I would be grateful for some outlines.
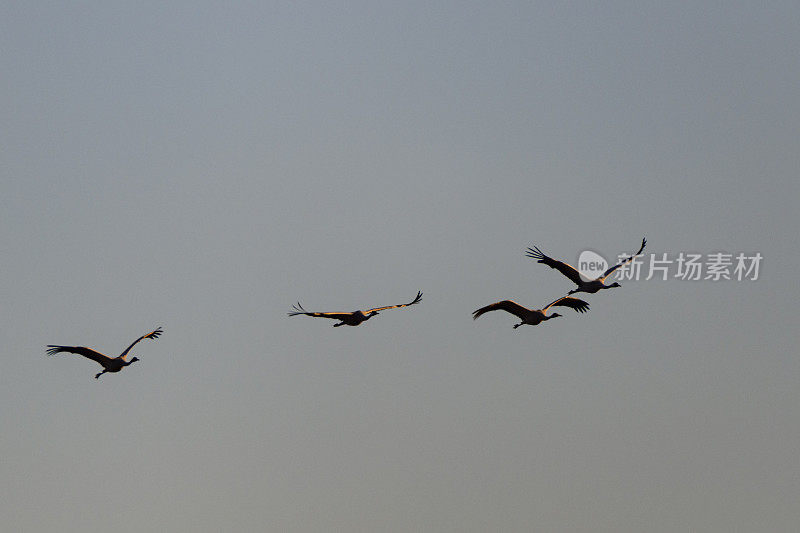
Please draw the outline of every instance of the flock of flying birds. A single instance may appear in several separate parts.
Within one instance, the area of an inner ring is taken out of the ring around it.
[[[570,296],[575,293],[582,292],[593,294],[603,289],[621,287],[619,283],[615,282],[607,285],[605,281],[608,276],[643,252],[647,241],[643,237],[640,249],[634,254],[624,259],[619,263],[607,269],[600,277],[593,279],[585,279],[579,271],[567,263],[553,259],[546,255],[537,247],[527,248],[526,256],[557,270],[578,286],[566,295],[556,300],[541,309],[529,309],[511,300],[502,300],[473,311],[473,319],[477,319],[485,313],[498,310],[503,310],[519,318],[521,322],[513,326],[514,330],[523,325],[537,325],[546,320],[562,316],[555,312],[548,315],[548,310],[552,307],[569,307],[580,313],[584,313],[589,310],[589,305],[586,301]],[[136,344],[145,339],[157,339],[164,331],[160,328],[138,338],[117,357],[109,357],[89,348],[76,346],[48,345],[47,355],[53,355],[64,352],[79,354],[100,364],[104,369],[94,377],[98,379],[103,373],[114,373],[138,360],[137,356],[126,361],[128,353]],[[416,297],[409,303],[372,308],[365,311],[358,310],[353,312],[310,312],[305,310],[299,302],[293,306],[294,310],[288,313],[289,316],[303,315],[338,320],[333,326],[357,326],[384,310],[405,307],[420,303],[422,299],[422,292],[418,291]]]

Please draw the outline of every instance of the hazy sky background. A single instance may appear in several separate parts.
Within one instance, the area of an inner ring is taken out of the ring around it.
[[[0,119],[3,371],[0,375],[0,515],[8,531],[650,531],[795,531],[800,520],[800,370],[797,321],[800,170],[800,7],[796,2],[710,3],[355,2],[215,3],[5,2],[0,9]],[[634,249],[646,234],[651,253],[759,252],[764,256],[759,281],[632,281],[587,298],[592,311],[513,330],[514,316],[494,312],[473,323],[471,311],[505,297],[539,308],[572,288],[563,276],[523,256],[528,245],[573,263],[585,248],[610,256]],[[94,381],[99,365],[75,355],[45,356],[45,344],[86,345],[112,356],[158,325],[164,337],[136,346],[137,364]],[[295,300],[314,310],[346,311],[409,301],[422,289],[422,305],[386,312],[356,328],[332,328],[329,320],[285,316]]]

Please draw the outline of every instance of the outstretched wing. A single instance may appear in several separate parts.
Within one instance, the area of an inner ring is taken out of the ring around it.
[[[299,302],[291,307],[293,307],[294,311],[287,313],[288,316],[305,315],[313,317],[318,317],[334,319],[339,320],[343,320],[346,318],[351,317],[354,313],[332,312],[309,312],[304,309]]]
[[[420,302],[422,298],[422,294],[419,290],[418,293],[413,301],[410,302],[410,303],[395,305],[380,307],[369,309],[363,313],[368,314],[374,311],[380,311],[393,308],[400,308],[416,304]]]
[[[529,311],[528,309],[510,300],[503,300],[483,307],[473,312],[473,319],[475,320],[482,315],[490,311],[503,310],[516,316],[522,320]]]
[[[633,256],[628,257],[618,264],[606,270],[601,278],[598,279],[603,282],[608,276],[623,265],[630,261],[637,256],[642,252],[646,245],[646,240],[647,239],[643,238],[639,251],[632,255]]]
[[[120,358],[124,359],[133,346],[134,346],[139,342],[144,339],[157,339],[163,332],[160,326],[157,329],[147,334],[142,336],[132,343],[125,351],[121,353]]]
[[[582,284],[581,276],[578,270],[566,263],[552,259],[541,252],[538,247],[529,247],[526,252],[526,256],[537,260],[537,261],[557,270],[569,279],[578,285]]]
[[[47,354],[51,356],[62,352],[78,354],[95,361],[102,365],[112,359],[104,355],[91,349],[84,347],[68,346],[52,345],[48,345]]]
[[[545,312],[551,307],[556,306],[570,307],[580,313],[583,313],[589,310],[589,305],[586,301],[573,297],[565,296],[554,301],[541,310]]]

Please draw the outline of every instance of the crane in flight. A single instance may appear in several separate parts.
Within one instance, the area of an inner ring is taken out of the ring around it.
[[[332,326],[337,327],[345,325],[352,326],[356,326],[376,315],[381,311],[389,309],[407,307],[421,302],[422,296],[422,292],[419,291],[414,300],[409,303],[372,308],[365,311],[358,310],[351,312],[310,312],[305,310],[299,302],[293,306],[294,311],[288,313],[289,316],[304,315],[338,320],[340,321]]]
[[[137,343],[144,339],[156,339],[164,332],[160,327],[155,330],[138,338],[124,351],[119,356],[112,358],[86,347],[74,346],[48,345],[47,354],[51,356],[63,352],[79,354],[100,364],[104,370],[96,375],[97,380],[102,374],[118,372],[139,359],[134,356],[128,361],[125,360],[129,352]]]
[[[502,310],[514,315],[522,321],[512,327],[515,329],[523,325],[537,325],[544,321],[557,317],[562,317],[559,313],[554,312],[548,316],[547,312],[552,307],[568,307],[573,308],[576,312],[583,313],[589,311],[589,304],[581,299],[568,296],[564,296],[552,302],[541,310],[529,309],[511,300],[505,300],[497,302],[481,308],[473,312],[473,319],[475,320],[484,314],[491,311]]]
[[[606,278],[616,270],[640,254],[646,246],[646,239],[643,237],[640,249],[634,254],[624,259],[616,265],[607,269],[602,276],[595,279],[586,280],[577,269],[564,262],[552,259],[546,255],[537,247],[529,247],[526,252],[526,256],[538,260],[536,261],[559,271],[578,286],[577,288],[569,291],[570,295],[578,292],[595,293],[602,289],[621,287],[620,283],[605,284]]]

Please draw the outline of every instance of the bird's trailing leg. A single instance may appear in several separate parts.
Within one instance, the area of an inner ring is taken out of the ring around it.
[[[512,327],[515,329],[525,324],[523,323],[525,322],[520,322],[522,323],[516,324]]]
[[[98,373],[95,377],[95,379],[99,379],[99,378],[102,374],[106,373],[106,370],[101,371],[103,372]]]

